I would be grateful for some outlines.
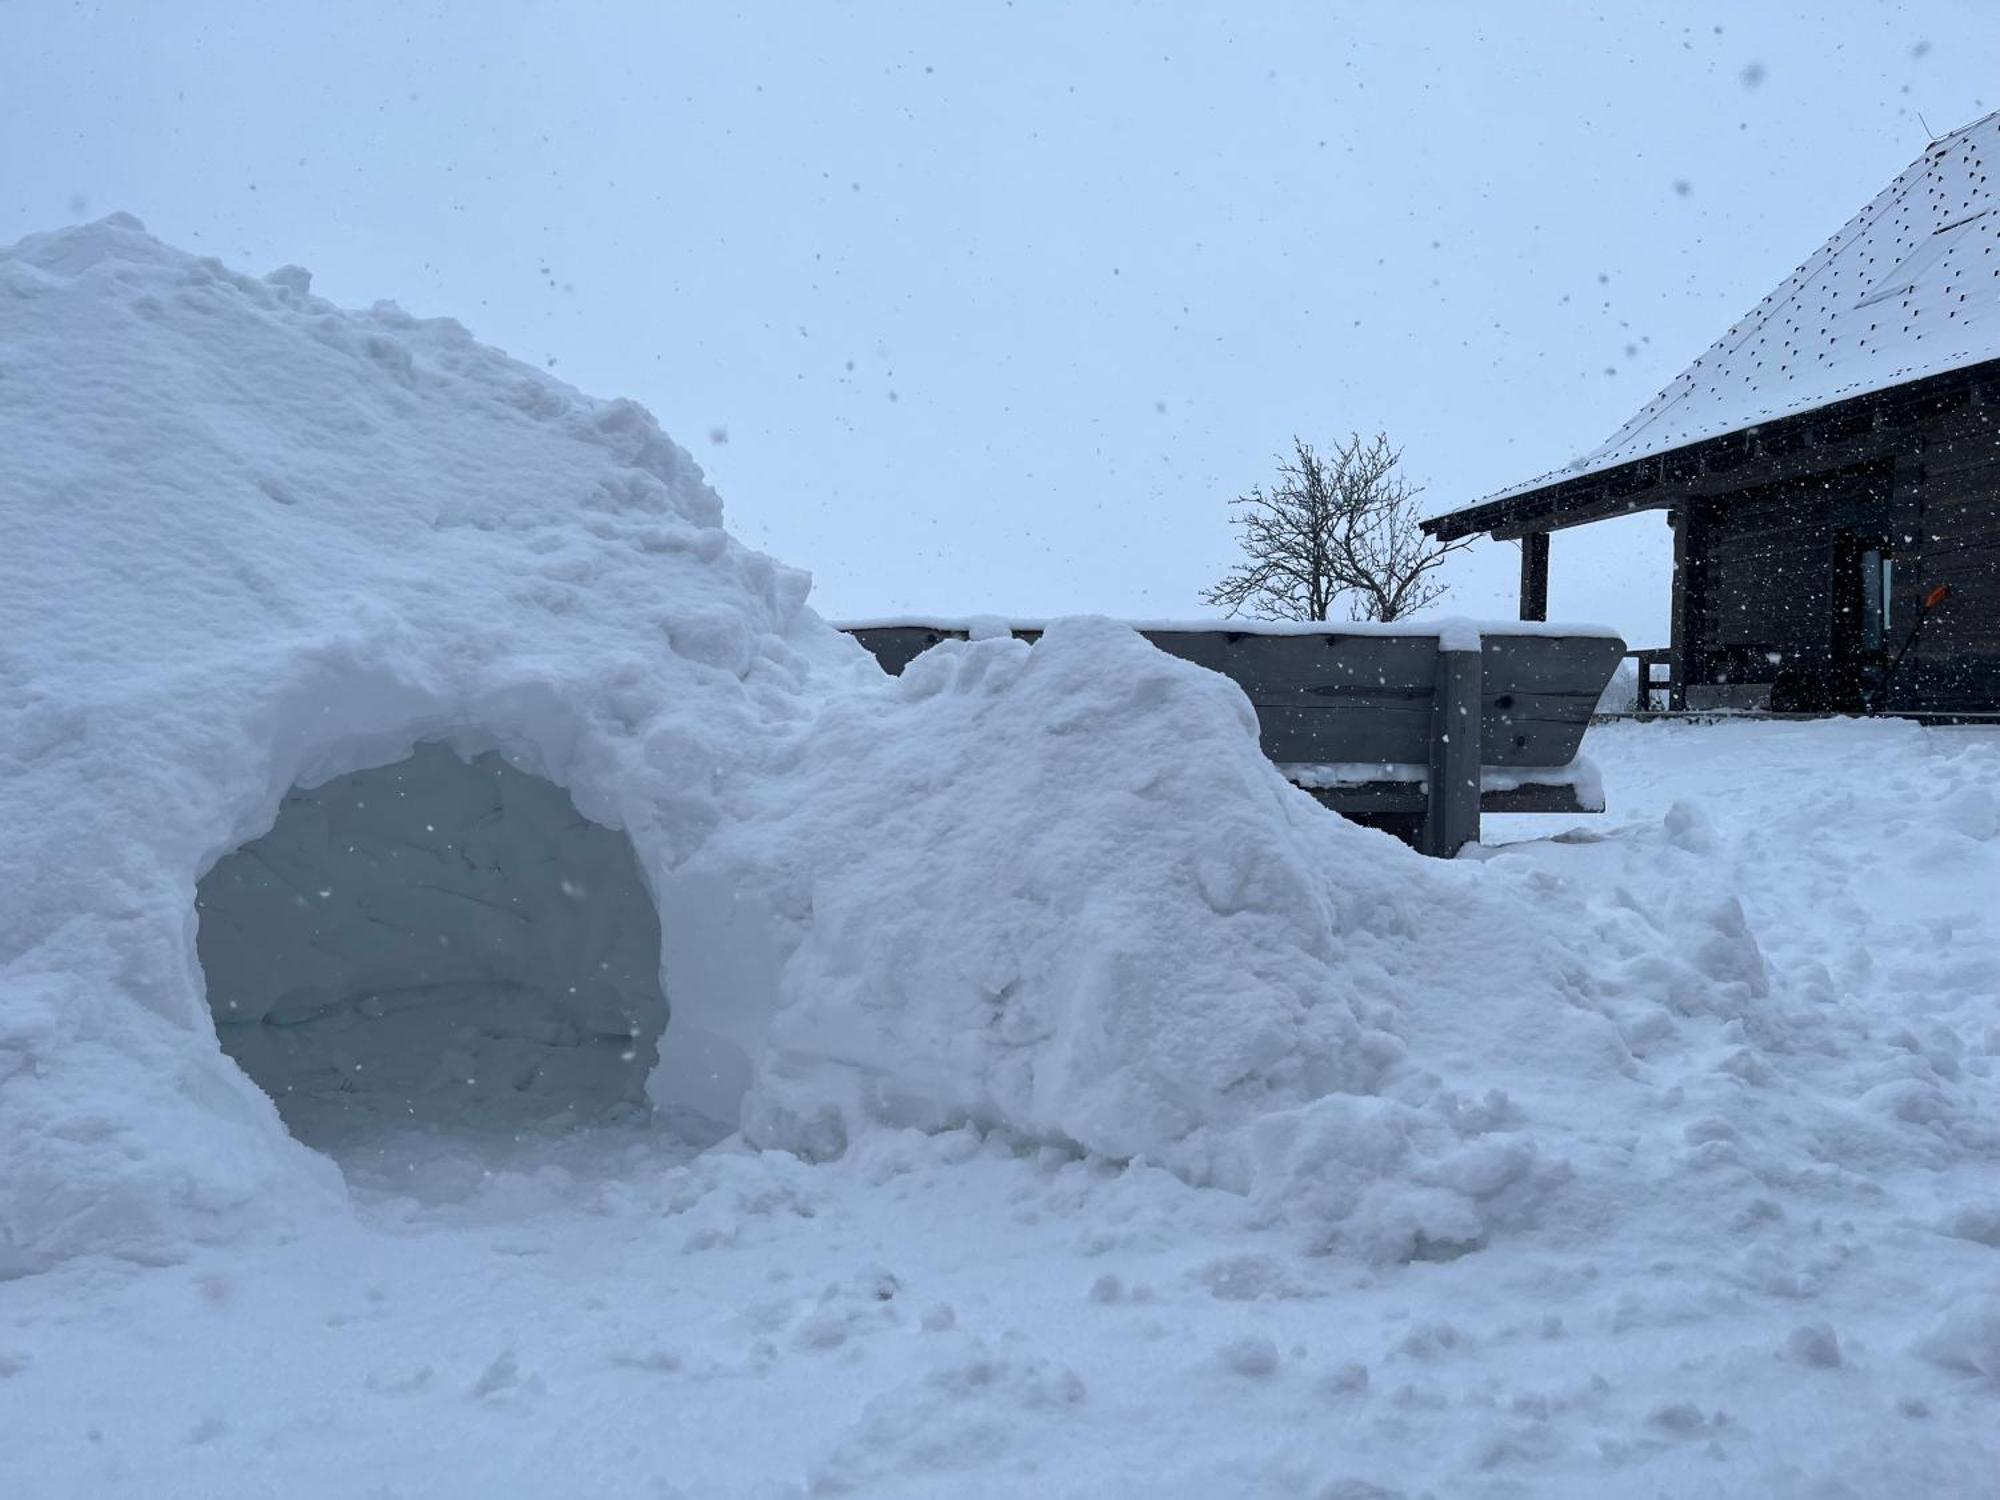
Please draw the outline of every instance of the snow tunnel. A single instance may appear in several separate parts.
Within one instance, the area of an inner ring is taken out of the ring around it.
[[[658,912],[628,837],[583,817],[564,790],[489,753],[466,759],[442,744],[421,743],[407,759],[288,793],[270,830],[220,860],[197,886],[197,948],[222,1049],[273,1098],[294,1137],[329,1151],[398,1127],[507,1131],[632,1120],[647,1108],[646,1085],[667,1020]]]

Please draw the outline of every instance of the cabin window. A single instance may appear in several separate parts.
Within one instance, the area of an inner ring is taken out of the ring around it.
[[[1886,602],[1884,560],[1880,550],[1870,549],[1861,553],[1861,643],[1865,650],[1879,650],[1883,643],[1886,619]]]

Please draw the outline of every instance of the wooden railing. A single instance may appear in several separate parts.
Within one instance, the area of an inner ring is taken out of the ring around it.
[[[1637,687],[1634,711],[1641,714],[1670,709],[1672,705],[1672,686],[1673,652],[1669,647],[1626,651],[1625,658],[1637,662]],[[1656,707],[1653,696],[1656,692],[1662,695],[1662,701]],[[1655,668],[1664,669],[1656,674]]]

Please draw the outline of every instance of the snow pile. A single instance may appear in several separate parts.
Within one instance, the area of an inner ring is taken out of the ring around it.
[[[569,999],[578,967],[644,964],[652,929],[587,874],[584,901],[621,931],[592,935],[558,917],[565,869],[606,870],[603,852],[561,862],[565,790],[602,850],[622,834],[656,906],[668,1024],[649,1095],[744,1125],[753,1140],[825,1157],[867,1128],[967,1124],[1173,1170],[1250,1196],[1261,1214],[1379,1259],[1461,1253],[1528,1217],[1565,1168],[1517,1102],[1468,1084],[1490,1053],[1532,1048],[1578,1088],[1612,1089],[1630,1058],[1581,989],[1596,940],[1542,895],[1429,860],[1324,813],[1263,760],[1241,692],[1106,622],[1057,622],[1034,648],[1003,637],[943,645],[894,680],[804,608],[807,577],[732,543],[696,467],[630,402],[594,402],[432,320],[333,309],[294,267],[258,281],[169,249],[117,218],[0,253],[0,388],[8,392],[0,509],[20,543],[0,561],[0,882],[0,1260],[19,1269],[91,1249],[147,1258],[337,1202],[335,1174],[287,1140],[268,1102],[216,1044],[200,960],[236,1057],[333,1101],[376,1087],[405,1102],[464,1077],[531,1095],[590,1087],[584,1041],[652,1042],[642,975]],[[1634,944],[1658,982],[1727,997],[1756,982],[1755,950],[1722,905]],[[519,798],[458,806],[443,745],[550,781],[540,815]],[[406,759],[411,811],[363,813],[353,774]],[[196,882],[227,858],[214,877],[214,934],[197,949]],[[496,910],[518,897],[531,905],[546,953]],[[230,918],[270,946],[263,959],[222,942]],[[298,826],[278,820],[292,788],[308,789]]]
[[[405,758],[419,740],[490,752],[566,788],[584,816],[628,835],[649,872],[683,860],[720,818],[714,780],[810,710],[805,682],[868,670],[859,653],[802,611],[809,580],[731,542],[697,467],[631,402],[595,402],[475,342],[452,320],[415,320],[388,303],[356,315],[313,297],[296,267],[257,280],[168,248],[118,217],[0,250],[0,507],[11,542],[0,554],[0,1072],[0,1266],[23,1268],[83,1250],[170,1256],[187,1242],[338,1202],[338,1175],[288,1141],[266,1099],[216,1047],[196,951],[195,882],[216,860],[270,828],[288,789]]]
[[[720,833],[688,869],[709,887],[732,885],[731,868],[757,872],[767,923],[798,936],[769,944],[791,954],[758,1010],[772,1017],[744,1119],[752,1139],[823,1156],[839,1151],[857,1124],[1001,1127],[1026,1139],[1166,1165],[1186,1179],[1249,1194],[1261,1217],[1297,1225],[1311,1243],[1383,1261],[1460,1254],[1531,1218],[1568,1168],[1517,1100],[1478,1084],[1506,1059],[1527,1059],[1553,1101],[1583,1090],[1605,1100],[1633,1093],[1633,1059],[1589,974],[1603,956],[1601,924],[1576,897],[1490,877],[1477,863],[1425,861],[1386,836],[1329,816],[1257,753],[1251,709],[1227,681],[1158,652],[1110,622],[1057,622],[1034,648],[1006,638],[939,644],[894,679],[829,704],[787,776],[791,790]],[[1735,907],[1719,894],[1667,914],[1654,932],[1622,934],[1618,953],[1691,1005],[1746,1006],[1762,981],[1761,961]],[[676,989],[677,1017],[720,1009]]]
[[[716,855],[800,876],[770,887],[805,934],[781,981],[769,1069],[752,1101],[758,1134],[837,1149],[845,1119],[936,1125],[969,1119],[1069,1141],[1115,1156],[1164,1153],[1191,1165],[1210,1136],[1317,1090],[1367,1087],[1379,1071],[1352,988],[1340,978],[1334,883],[1316,862],[1352,838],[1368,863],[1408,867],[1382,840],[1330,819],[1289,789],[1256,749],[1254,714],[1232,683],[1156,652],[1127,629],[1107,622],[1060,622],[1034,647],[1008,639],[942,643],[877,690],[830,704],[791,775],[793,794],[718,839]]]

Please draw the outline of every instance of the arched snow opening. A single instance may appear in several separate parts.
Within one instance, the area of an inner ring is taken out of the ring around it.
[[[469,759],[429,742],[403,760],[288,793],[270,830],[220,860],[198,884],[198,952],[221,1047],[273,1098],[294,1137],[334,1152],[400,1126],[503,1131],[632,1120],[647,1109],[646,1085],[667,1020],[658,914],[629,838],[583,817],[565,791],[488,753]]]

